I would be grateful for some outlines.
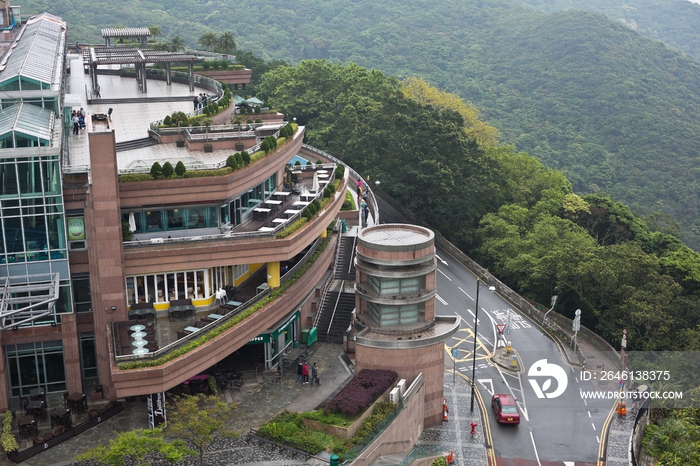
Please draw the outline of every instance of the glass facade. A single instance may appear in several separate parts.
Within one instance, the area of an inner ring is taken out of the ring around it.
[[[58,156],[27,158],[8,158],[0,159],[0,229],[0,264],[58,260],[67,260],[67,250],[63,199],[61,195],[60,170]]]
[[[86,391],[97,386],[99,382],[95,341],[95,337],[94,332],[86,332],[84,333],[80,333],[80,349],[82,376],[83,388]]]
[[[7,367],[10,378],[10,388],[12,396],[22,396],[29,395],[29,389],[41,387],[47,392],[61,392],[66,391],[66,380],[63,347],[61,340],[21,344],[6,346]]]
[[[372,317],[381,327],[416,323],[421,319],[424,314],[423,304],[397,305],[380,304],[368,302],[368,311]],[[367,282],[374,291],[381,297],[387,297],[395,299],[402,296],[419,294],[421,290],[421,284],[423,277],[391,278],[379,277],[368,275]]]

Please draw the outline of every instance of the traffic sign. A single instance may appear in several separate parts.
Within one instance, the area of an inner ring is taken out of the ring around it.
[[[502,335],[507,326],[507,324],[503,324],[497,324],[496,327],[499,333]]]
[[[577,309],[575,313],[575,317],[572,324],[572,331],[576,332],[580,330],[580,322],[581,310]]]
[[[458,349],[456,348],[454,348],[452,352],[452,355],[454,359],[456,359],[458,355]]]

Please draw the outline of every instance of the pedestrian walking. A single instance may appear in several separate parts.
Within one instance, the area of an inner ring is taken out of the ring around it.
[[[363,214],[364,218],[364,224],[367,224],[369,213],[369,209],[367,204],[363,202],[364,204]]]
[[[308,367],[306,363],[304,362],[302,367],[303,383],[304,384],[308,384]]]
[[[318,369],[316,363],[314,362],[312,366],[311,373],[311,379],[310,386],[313,387],[315,381],[317,380],[318,376]]]
[[[193,100],[194,108],[193,112],[194,111],[196,113],[198,109],[198,106],[199,102],[198,97],[195,96]]]
[[[101,86],[98,84],[95,89],[95,94],[97,98],[101,98]]]
[[[298,362],[297,371],[297,378],[295,379],[295,383],[296,383],[300,380],[301,380],[303,384],[303,364],[301,360]]]

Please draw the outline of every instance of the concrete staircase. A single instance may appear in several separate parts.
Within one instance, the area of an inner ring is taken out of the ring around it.
[[[339,280],[347,280],[355,282],[355,263],[354,259],[355,251],[355,244],[356,236],[343,236],[340,247],[340,251],[334,279]]]
[[[350,324],[352,312],[355,307],[355,297],[354,293],[330,291],[327,295],[325,304],[321,311],[321,315],[317,327],[319,341],[324,341],[330,343],[342,343],[344,335]]]
[[[145,138],[138,139],[116,143],[116,151],[119,152],[127,151],[142,148],[151,146],[159,144],[157,140],[156,140],[149,137]]]

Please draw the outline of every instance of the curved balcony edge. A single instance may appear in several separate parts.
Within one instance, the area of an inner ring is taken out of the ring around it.
[[[401,349],[418,348],[431,346],[445,341],[454,335],[459,330],[461,319],[459,316],[436,316],[434,325],[431,330],[430,335],[424,337],[416,338],[412,335],[410,340],[404,337],[394,336],[390,337],[386,335],[373,332],[371,328],[366,328],[356,335],[356,344],[362,346],[373,348],[394,349]]]

